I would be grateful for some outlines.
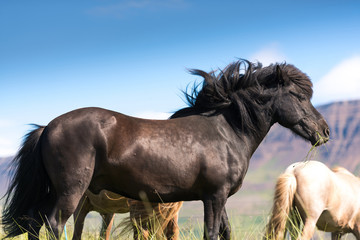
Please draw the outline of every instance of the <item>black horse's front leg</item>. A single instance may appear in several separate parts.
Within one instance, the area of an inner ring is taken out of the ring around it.
[[[213,240],[217,240],[219,235],[220,226],[221,226],[222,213],[223,213],[225,208],[226,198],[225,196],[215,196],[213,195],[208,197],[203,200],[204,206],[204,239]]]
[[[222,212],[221,219],[219,235],[219,238],[222,240],[230,240],[231,236],[231,228],[226,211],[225,207],[224,207]]]

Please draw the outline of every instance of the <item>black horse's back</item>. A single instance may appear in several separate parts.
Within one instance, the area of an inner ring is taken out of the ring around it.
[[[49,193],[49,179],[42,162],[41,155],[40,139],[45,127],[41,126],[37,126],[34,130],[28,133],[25,138],[21,148],[16,156],[13,160],[10,167],[12,172],[11,183],[5,196],[5,205],[3,210],[2,221],[7,237],[11,237],[16,236],[28,230],[26,227],[28,224],[28,219],[23,216],[34,217],[35,216],[30,216],[38,210],[32,208],[40,203]]]

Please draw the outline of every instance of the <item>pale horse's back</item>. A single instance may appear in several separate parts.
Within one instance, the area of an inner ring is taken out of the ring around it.
[[[295,177],[297,182],[297,186],[295,199],[295,203],[299,209],[301,215],[305,217],[305,213],[310,214],[316,218],[315,216],[319,216],[316,225],[320,230],[333,232],[341,228],[344,229],[353,227],[355,220],[359,214],[360,204],[360,181],[355,176],[345,169],[341,168],[337,168],[332,171],[327,166],[320,162],[314,161],[305,161],[290,165],[286,170],[287,173],[292,173]]]

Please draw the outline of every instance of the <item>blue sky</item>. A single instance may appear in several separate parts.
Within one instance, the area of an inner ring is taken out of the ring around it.
[[[266,64],[285,61],[293,64],[309,75],[315,85],[313,103],[317,105],[339,100],[360,99],[360,2],[356,0],[334,1],[224,1],[156,0],[127,0],[31,1],[18,1],[2,0],[0,7],[0,156],[12,155],[17,149],[23,136],[30,128],[29,123],[46,124],[58,115],[80,107],[95,106],[106,108],[131,115],[147,117],[164,117],[164,113],[172,112],[184,106],[181,90],[197,78],[187,73],[187,68],[198,68],[208,71],[223,67],[238,58],[257,60]]]

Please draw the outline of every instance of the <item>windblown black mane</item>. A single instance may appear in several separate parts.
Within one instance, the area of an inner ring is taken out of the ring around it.
[[[311,98],[312,94],[312,84],[308,76],[292,65],[288,64],[274,64],[263,68],[261,63],[252,63],[247,60],[240,60],[230,64],[216,75],[214,71],[208,73],[197,69],[190,70],[190,73],[203,77],[204,80],[201,85],[195,83],[189,94],[188,87],[184,93],[186,101],[189,107],[179,110],[173,114],[172,118],[198,114],[205,114],[209,112],[215,112],[231,106],[236,102],[236,105],[243,104],[255,104],[261,102],[266,99],[266,95],[262,94],[264,90],[273,87],[278,87],[281,85],[279,81],[290,81],[296,84],[303,92],[306,97]],[[199,85],[203,87],[199,90]],[[256,99],[260,97],[265,99]]]

